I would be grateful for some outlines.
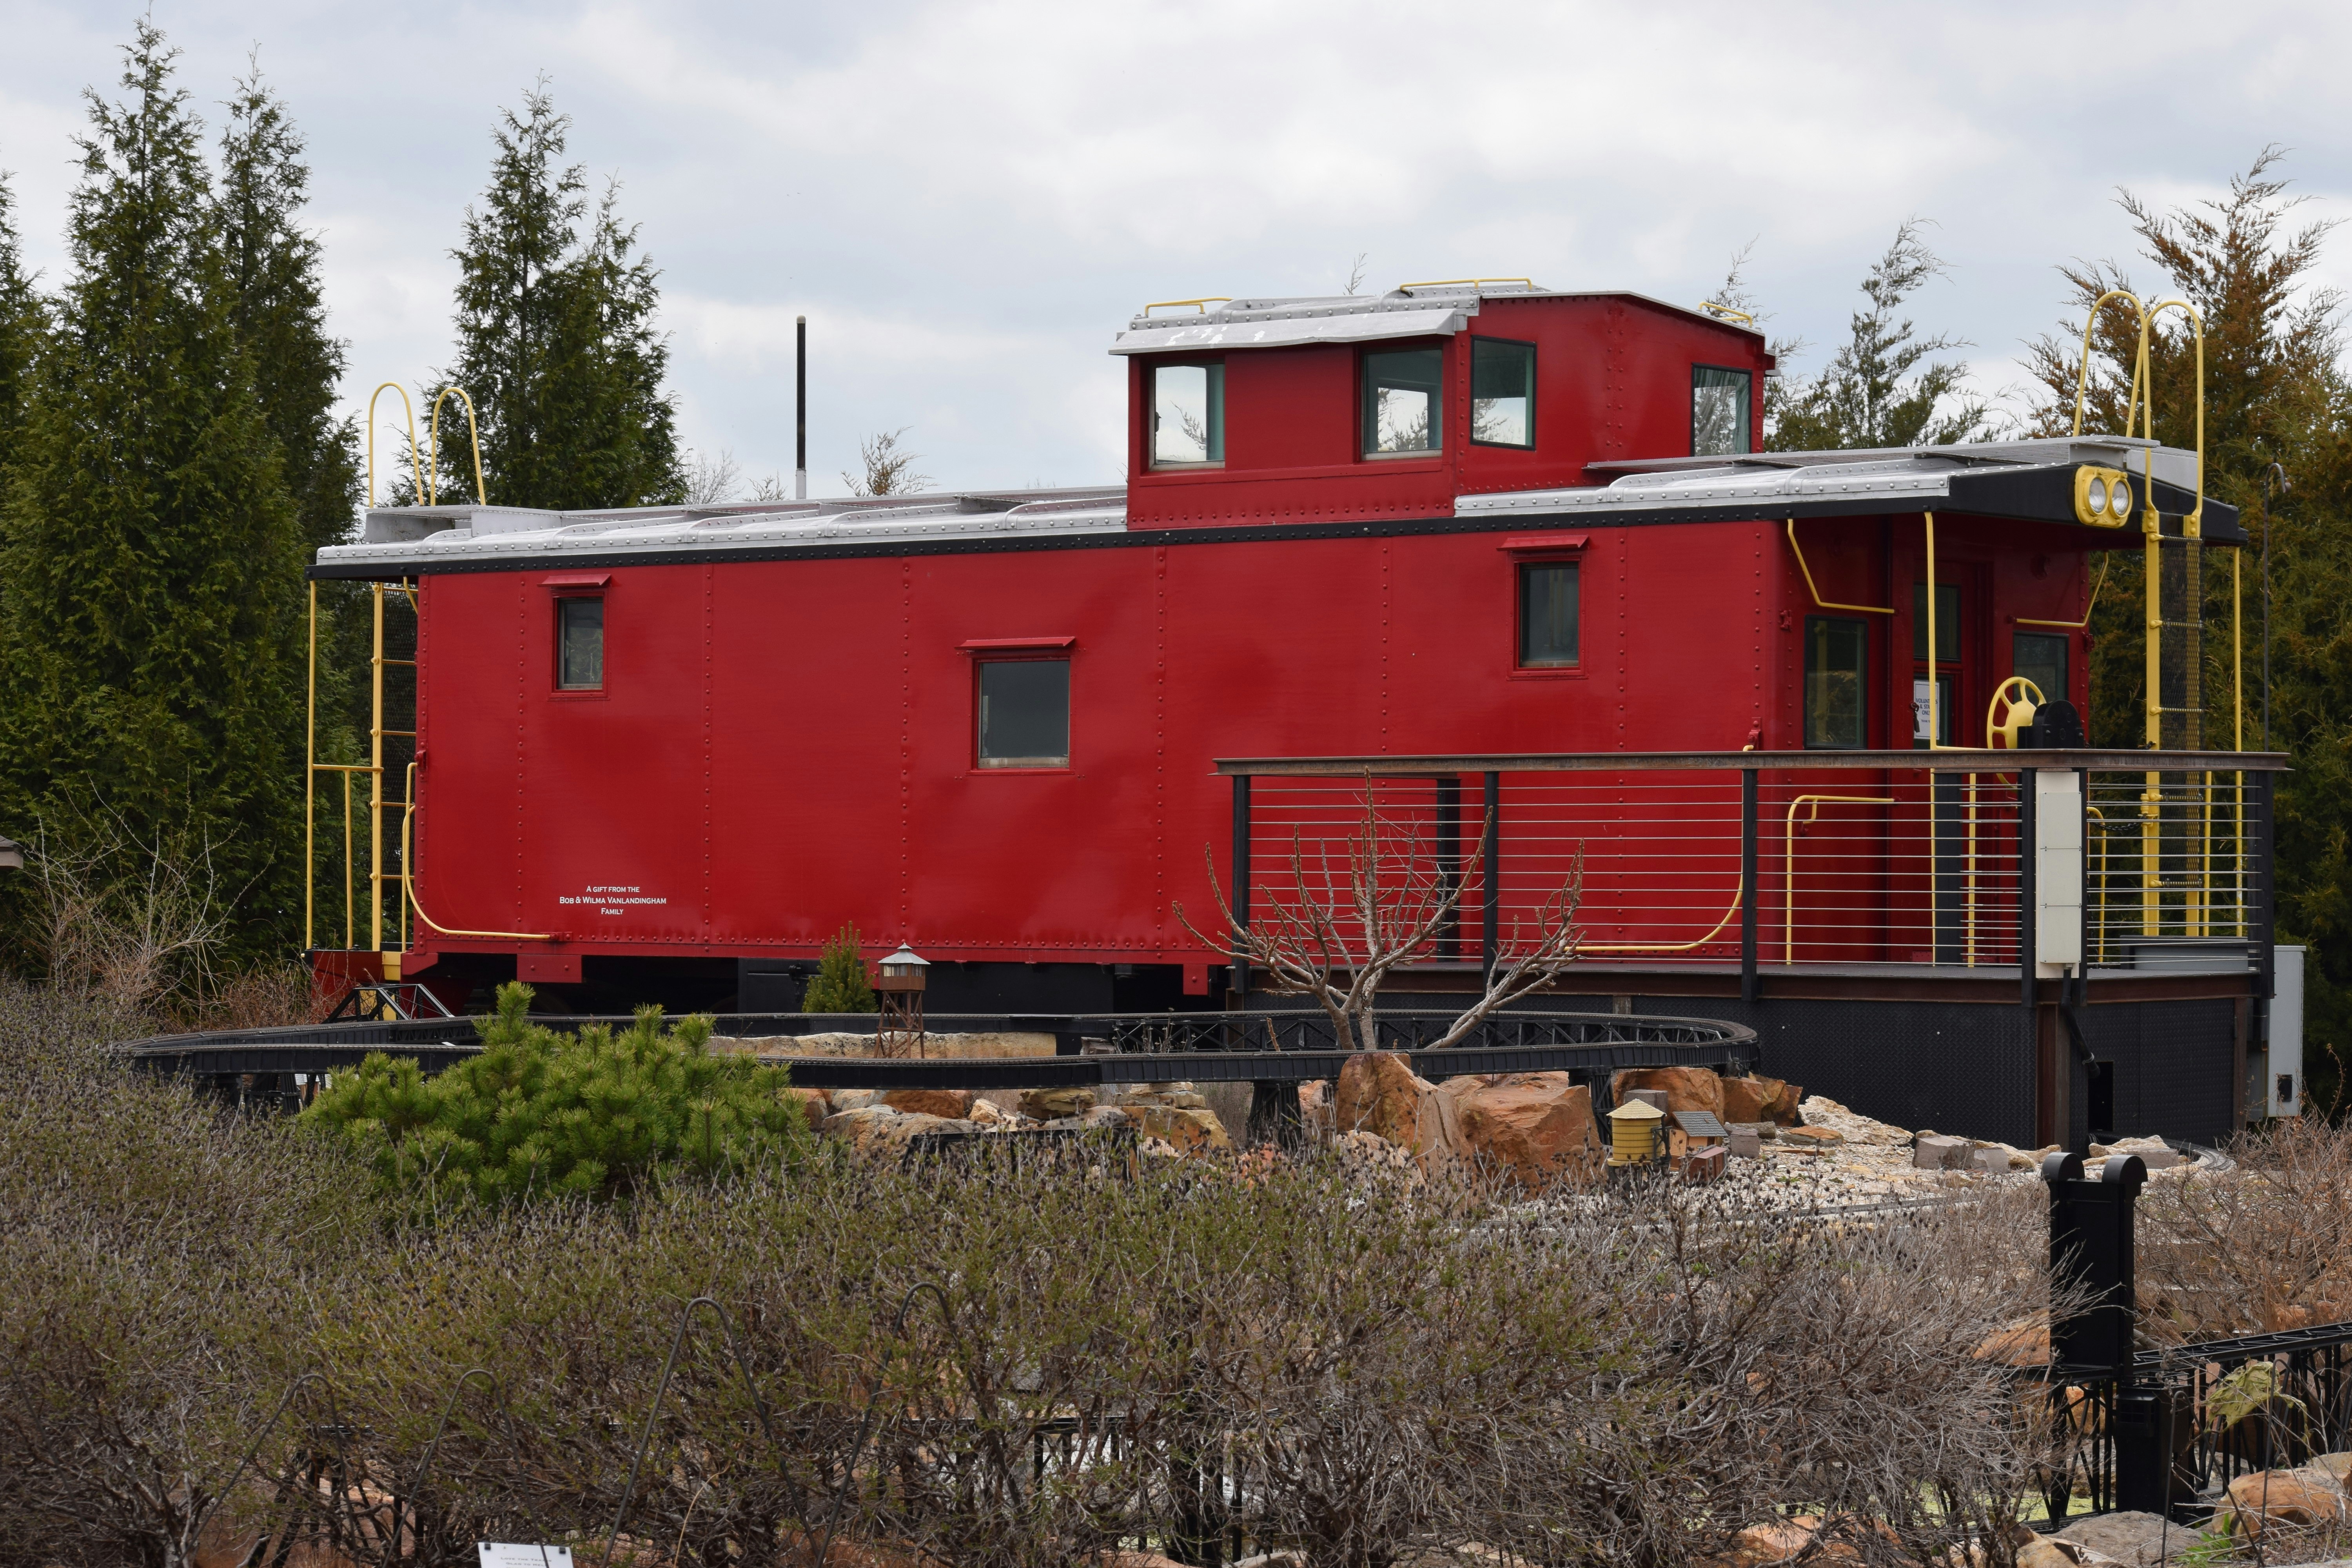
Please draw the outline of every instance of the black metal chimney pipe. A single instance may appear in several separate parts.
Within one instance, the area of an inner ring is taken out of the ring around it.
[[[805,500],[807,494],[806,427],[806,360],[807,329],[805,315],[796,317],[795,414],[796,417],[795,466],[795,499]]]

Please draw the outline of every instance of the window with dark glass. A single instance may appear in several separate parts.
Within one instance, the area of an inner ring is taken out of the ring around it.
[[[1369,457],[1426,453],[1441,447],[1443,350],[1417,350],[1367,352],[1362,355],[1362,450]]]
[[[2014,634],[2012,673],[2030,680],[2046,701],[2069,700],[2069,639],[2066,636],[2021,632]]]
[[[1471,440],[1479,444],[1528,448],[1534,446],[1533,425],[1536,350],[1534,344],[1474,337],[1471,347]]]
[[[1866,745],[1866,626],[1858,620],[1812,616],[1806,621],[1804,679],[1804,744],[1811,749],[1864,749]]]
[[[1578,565],[1574,563],[1527,563],[1518,567],[1519,667],[1532,668],[1575,667],[1579,661]]]
[[[1158,365],[1151,369],[1150,459],[1153,466],[1219,464],[1224,459],[1224,367],[1222,362]]]
[[[1696,456],[1744,456],[1751,451],[1751,399],[1753,380],[1751,372],[1701,365],[1693,367],[1692,395],[1692,455]]]
[[[1066,659],[984,660],[978,667],[978,753],[982,767],[1066,767],[1069,761],[1069,661]]]
[[[558,685],[562,690],[598,689],[604,685],[604,600],[601,597],[574,597],[558,599]]]

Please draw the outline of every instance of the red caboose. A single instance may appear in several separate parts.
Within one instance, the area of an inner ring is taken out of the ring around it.
[[[314,575],[411,585],[416,636],[414,761],[380,718],[370,776],[381,782],[379,935],[362,953],[320,953],[321,971],[420,980],[451,1001],[515,973],[587,1008],[650,1000],[749,1011],[790,1011],[825,938],[853,922],[877,952],[906,941],[930,960],[933,1012],[1090,1012],[1234,1005],[1251,983],[1181,929],[1212,910],[1203,850],[1237,880],[1252,828],[1231,776],[1285,776],[1234,759],[1348,758],[1343,771],[1403,779],[1435,842],[1477,829],[1480,776],[1507,824],[1543,820],[1541,782],[1510,760],[1591,753],[1808,753],[1748,805],[1747,870],[1712,808],[1668,806],[1630,773],[1612,783],[1618,816],[1580,822],[1594,964],[1566,994],[1765,1021],[1775,973],[1859,972],[1840,995],[1899,1003],[1948,984],[2020,986],[2021,878],[2011,776],[1988,771],[1946,810],[1910,752],[1982,745],[2004,681],[2086,706],[2084,640],[2096,552],[2235,544],[2235,515],[2199,494],[2197,456],[2112,436],[1876,452],[1759,453],[1765,344],[1746,322],[1638,297],[1481,281],[1411,286],[1377,298],[1193,301],[1146,310],[1111,346],[1130,366],[1126,486],[557,513],[475,504],[371,510],[363,543],[321,551]],[[2208,826],[2202,889],[2097,916],[2144,945],[2255,940],[2242,777],[2217,884]],[[2194,1100],[2229,1118],[2262,965],[2243,957],[2198,985],[2231,1016]],[[1433,992],[1470,984],[1482,958],[1467,937],[1412,983]],[[1496,849],[1495,891],[1464,902],[1508,913],[1525,836]],[[1966,812],[1968,905],[1940,858]],[[2154,879],[2176,842],[2150,838],[2126,874]],[[2157,719],[2152,740],[2195,752],[2195,721]],[[2068,1077],[2042,1040],[2022,1073]],[[2193,710],[2161,677],[2151,710]],[[1810,1057],[1776,1063],[1837,1091]],[[1285,820],[1261,784],[1261,825]]]

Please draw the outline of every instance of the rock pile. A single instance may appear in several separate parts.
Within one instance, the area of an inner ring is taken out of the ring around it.
[[[1075,1131],[1124,1129],[1138,1132],[1146,1153],[1196,1155],[1230,1152],[1234,1147],[1223,1125],[1190,1082],[1123,1089],[1108,1104],[1099,1104],[1097,1090],[1081,1088],[1039,1089],[987,1095],[948,1089],[793,1089],[803,1100],[813,1125],[863,1154],[901,1152],[920,1133],[1006,1133],[1028,1130]]]
[[[1591,1089],[1560,1072],[1455,1076],[1435,1083],[1418,1075],[1402,1053],[1360,1053],[1349,1058],[1336,1079],[1303,1084],[1297,1093],[1307,1136],[1323,1145],[1345,1142],[1353,1160],[1423,1177],[1484,1173],[1531,1196],[1596,1177],[1607,1154]],[[2034,1150],[1883,1123],[1792,1083],[1760,1076],[1727,1079],[1702,1068],[1622,1069],[1609,1085],[1619,1104],[1636,1093],[1671,1111],[1708,1111],[1729,1131],[1727,1180],[1756,1185],[1776,1202],[1806,1208],[1928,1197],[1944,1187],[1997,1177],[2032,1179],[2050,1149]],[[862,1152],[900,1150],[921,1132],[1009,1132],[1026,1129],[1133,1131],[1148,1152],[1203,1158],[1234,1151],[1232,1132],[1191,1082],[1159,1085],[990,1091],[931,1089],[793,1089],[815,1126]],[[2096,1176],[2109,1156],[2138,1156],[2153,1173],[2183,1173],[2200,1163],[2150,1137],[2091,1145],[2085,1173]]]

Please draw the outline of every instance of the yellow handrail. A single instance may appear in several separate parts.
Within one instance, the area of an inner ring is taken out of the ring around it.
[[[1672,952],[1691,951],[1710,942],[1720,932],[1740,908],[1740,894],[1736,885],[1732,901],[1724,915],[1707,933],[1693,942],[1677,944],[1580,944],[1580,951],[1589,952]]]
[[[561,940],[552,934],[474,930],[448,927],[432,920],[415,894],[410,870],[411,827],[416,810],[415,784],[415,763],[412,762],[408,770],[407,793],[409,797],[402,826],[402,870],[400,875],[406,908],[413,909],[421,922],[446,935],[492,939],[549,942]]]
[[[1791,801],[1787,816],[1784,836],[1784,963],[1793,963],[1794,931],[1793,889],[1795,860],[1794,839],[1795,818],[1798,807],[1811,804],[1814,809],[1808,818],[1809,826],[1818,821],[1818,807],[1823,804],[1864,804],[1891,805],[1896,804],[1892,797],[1863,797],[1829,795],[1800,795]]]
[[[1723,318],[1734,318],[1752,328],[1756,318],[1751,313],[1713,301],[1702,301],[1699,310]]]
[[[1466,286],[1479,288],[1487,283],[1517,283],[1530,289],[1536,288],[1530,277],[1480,277],[1430,280],[1400,284],[1398,288],[1400,292],[1423,288]]]
[[[462,400],[467,413],[473,456],[478,504],[487,506],[475,409],[469,395],[461,388],[453,384],[444,388],[433,404],[429,428],[430,445],[426,481],[426,505],[435,505],[437,479],[437,424],[440,406],[446,398],[454,395]]]
[[[2134,379],[2122,433],[2128,437],[2133,415],[2138,409],[2142,374],[2147,364],[2145,334],[2148,315],[2146,308],[2137,296],[2126,289],[2110,289],[2102,294],[2086,315],[2078,377],[2078,391],[2073,434],[2077,437],[2081,436],[2085,404],[2091,337],[2100,310],[2108,300],[2119,298],[2130,300],[2142,331],[2141,347],[2134,366]]]
[[[2111,555],[2103,552],[2100,574],[2092,589],[2084,616],[2081,620],[2070,621],[2021,617],[2014,618],[2017,625],[2052,627],[2062,629],[2082,629],[2087,626],[2111,563]]]
[[[1841,610],[1892,616],[1895,613],[1895,608],[1827,602],[1822,598],[1797,538],[1794,517],[1787,519],[1786,530],[1788,541],[1796,557],[1814,605],[1826,610]]]
[[[1937,600],[1935,574],[1935,520],[1933,511],[1925,511],[1925,569],[1927,586],[1928,689],[1928,751],[1963,748],[1946,748],[1940,742],[1939,675],[1937,668],[1940,648],[1937,634]]]
[[[2139,355],[2143,365],[2148,362],[2150,334],[2155,318],[2168,309],[2179,309],[2190,319],[2196,353],[2196,402],[2197,479],[2192,509],[2184,520],[2183,533],[2187,538],[2201,538],[2204,458],[2204,349],[2200,311],[2184,298],[2159,302],[2144,312],[2141,325]],[[2152,379],[2143,410],[2143,436],[2153,442],[2152,424],[2153,389]],[[2152,484],[2152,461],[2147,465],[2148,513],[2152,521],[2156,512]]]
[[[1206,315],[1206,304],[1213,302],[1232,302],[1233,297],[1211,296],[1192,299],[1164,300],[1148,303],[1144,309],[1144,315],[1148,318],[1152,310],[1160,308],[1171,308],[1184,306],[1194,306],[1202,315]]]
[[[385,382],[373,390],[370,397],[367,413],[368,433],[367,458],[367,500],[369,507],[373,508],[375,494],[374,477],[375,473],[374,445],[375,428],[373,422],[373,411],[383,390],[391,389],[398,393],[403,401],[408,427],[412,462],[414,458],[415,435],[413,405],[404,388],[394,382]]]

